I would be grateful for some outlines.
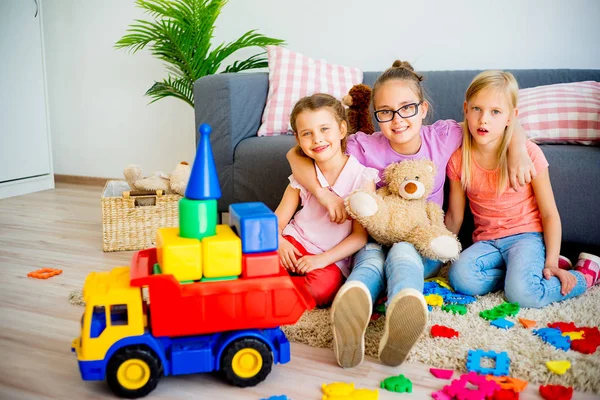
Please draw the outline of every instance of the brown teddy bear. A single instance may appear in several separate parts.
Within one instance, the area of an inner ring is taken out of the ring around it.
[[[407,160],[389,165],[384,171],[384,180],[388,185],[377,190],[377,194],[361,190],[353,192],[345,201],[348,213],[366,228],[369,233],[375,240],[384,245],[390,245],[400,242],[407,242],[413,244],[419,253],[430,259],[445,261],[453,260],[458,257],[461,247],[457,237],[444,226],[444,214],[441,208],[437,203],[426,200],[433,188],[436,168],[434,163],[429,160],[420,160]]]
[[[348,109],[349,128],[348,133],[353,134],[359,131],[369,134],[374,133],[374,128],[369,110],[372,89],[368,86],[363,84],[357,84],[352,87],[347,95],[343,97],[342,102]]]

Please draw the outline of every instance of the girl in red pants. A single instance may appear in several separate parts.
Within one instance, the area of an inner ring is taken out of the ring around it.
[[[319,307],[330,304],[344,280],[349,275],[352,255],[367,243],[367,233],[361,225],[354,221],[347,220],[340,224],[331,221],[329,211],[319,203],[313,195],[296,181],[292,174],[289,178],[290,182],[276,211],[280,230],[279,253],[282,265],[291,273],[305,276],[305,284]],[[331,191],[343,198],[358,189],[375,190],[375,184],[379,179],[377,170],[362,166],[355,157],[344,154],[348,122],[344,108],[340,102],[332,96],[324,94],[314,94],[298,101],[291,114],[290,121],[297,143],[296,151],[299,155],[310,158],[314,161],[315,171],[322,189],[326,191]],[[298,205],[302,205],[302,209],[296,213]]]

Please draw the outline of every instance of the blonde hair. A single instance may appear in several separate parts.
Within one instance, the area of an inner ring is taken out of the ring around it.
[[[290,116],[290,124],[295,135],[297,136],[297,128],[296,124],[298,115],[305,110],[317,111],[326,107],[332,113],[341,129],[343,121],[347,128],[349,125],[348,118],[344,107],[341,102],[331,95],[322,93],[317,93],[312,95],[301,98],[295,105]],[[345,152],[347,143],[347,134],[341,139],[341,150],[343,154]],[[297,155],[307,157],[298,144],[295,147]]]
[[[483,71],[475,77],[469,86],[465,94],[465,101],[467,102],[480,92],[489,89],[495,89],[499,95],[505,95],[512,112],[516,109],[518,101],[518,83],[511,73],[497,70]],[[508,146],[511,140],[516,124],[516,118],[512,117],[510,123],[506,128],[496,156],[499,173],[496,192],[497,196],[501,195],[508,183],[508,171],[507,158]],[[467,119],[465,114],[465,120],[463,124],[462,161],[461,181],[463,189],[467,191],[471,185],[472,173],[472,158],[473,138],[469,129]]]

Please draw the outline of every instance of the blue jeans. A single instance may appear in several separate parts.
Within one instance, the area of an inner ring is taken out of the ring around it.
[[[442,262],[425,258],[418,253],[412,244],[403,242],[395,244],[389,249],[376,243],[368,243],[354,255],[353,270],[346,281],[359,281],[366,285],[370,293],[374,305],[377,298],[387,285],[387,303],[389,303],[396,293],[405,288],[412,288],[422,292],[424,285],[424,279],[435,276],[441,267]]]
[[[564,296],[560,293],[561,289],[560,280],[556,277],[546,280],[542,273],[545,263],[545,246],[542,233],[534,232],[514,235],[494,240],[489,240],[477,242],[462,252],[458,260],[453,263],[449,272],[449,281],[453,288],[458,292],[470,295],[483,295],[504,288],[506,299],[511,302],[518,302],[522,307],[533,308],[540,308],[554,302],[578,296],[585,292],[587,285],[584,277],[580,272],[569,271],[577,277],[577,283],[570,293]]]

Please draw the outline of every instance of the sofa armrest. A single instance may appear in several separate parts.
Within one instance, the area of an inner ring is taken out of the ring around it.
[[[259,73],[232,73],[211,75],[203,77],[196,81],[194,85],[196,140],[196,145],[199,139],[198,126],[203,123],[208,123],[213,128],[210,138],[222,192],[222,196],[218,203],[219,212],[227,211],[229,204],[233,203],[234,196],[233,173],[234,152],[237,145],[246,138],[256,136],[260,123],[268,92],[268,72]]]

